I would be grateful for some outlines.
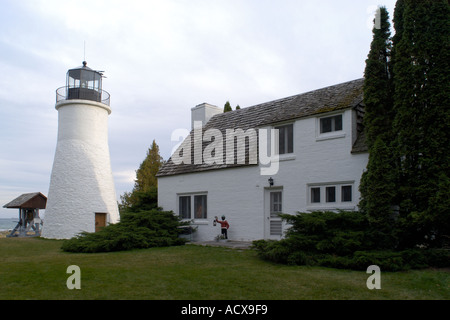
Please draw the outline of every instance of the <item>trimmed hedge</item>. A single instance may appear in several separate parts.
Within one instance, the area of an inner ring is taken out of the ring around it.
[[[184,245],[186,240],[178,237],[181,231],[178,227],[182,225],[178,218],[171,212],[162,211],[159,209],[154,209],[149,211],[127,212],[122,214],[120,222],[103,228],[99,232],[93,233],[83,232],[71,239],[64,241],[62,246],[62,250],[68,252],[91,253],[102,252],[121,251],[154,247]]]

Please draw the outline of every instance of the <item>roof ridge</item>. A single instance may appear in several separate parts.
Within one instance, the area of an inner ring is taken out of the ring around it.
[[[355,107],[361,104],[363,97],[363,85],[364,77],[334,85],[267,102],[244,108],[239,110],[215,115],[209,120],[203,128],[205,131],[212,128],[225,132],[229,129],[252,129],[260,128],[264,126],[272,126],[277,124],[312,116]],[[193,164],[185,165],[175,165],[170,158],[160,170],[157,176],[173,175],[187,173],[228,168],[235,167],[235,164],[208,165],[204,163],[200,165]],[[202,148],[205,148],[205,141]],[[192,135],[192,131],[188,138]]]
[[[356,79],[337,84],[333,85],[326,86],[321,88],[312,90],[282,98],[280,98],[265,102],[254,105],[247,107],[242,108],[237,110],[233,110],[232,112],[241,111],[250,108],[252,108],[267,104],[271,104],[280,101],[282,101],[296,98],[296,97],[308,94],[310,94],[323,90],[335,87],[342,86],[349,84],[353,82],[362,81],[365,79],[363,78],[359,78],[357,79]],[[220,114],[218,115],[221,115],[229,113],[229,112]]]

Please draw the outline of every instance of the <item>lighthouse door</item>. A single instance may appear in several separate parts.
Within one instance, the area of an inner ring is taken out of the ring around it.
[[[102,228],[106,226],[106,218],[107,214],[105,213],[95,213],[95,232],[97,232]]]

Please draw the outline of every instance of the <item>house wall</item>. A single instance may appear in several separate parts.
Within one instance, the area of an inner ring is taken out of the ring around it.
[[[214,217],[225,215],[230,225],[228,233],[229,239],[242,240],[261,238],[259,231],[263,229],[262,210],[262,197],[260,179],[257,165],[250,168],[242,168],[227,170],[219,170],[208,172],[175,176],[160,178],[158,182],[158,204],[166,210],[172,210],[178,214],[178,196],[196,193],[207,193],[207,204],[208,208],[206,220],[195,220],[194,224],[198,229],[194,236],[194,241],[202,241],[213,240],[220,232],[220,225],[213,226]]]
[[[283,213],[294,214],[299,211],[330,210],[339,209],[356,210],[360,195],[358,190],[361,176],[367,164],[368,154],[351,154],[355,131],[353,110],[348,110],[325,115],[343,114],[343,131],[321,135],[318,127],[320,117],[315,116],[294,121],[294,153],[280,156],[278,173],[270,176],[261,175],[260,166],[251,166],[163,177],[158,178],[158,203],[165,210],[172,210],[178,214],[178,195],[207,194],[207,220],[193,220],[198,229],[194,236],[194,241],[204,241],[213,240],[220,232],[220,225],[213,226],[214,217],[225,215],[230,225],[228,236],[230,240],[256,240],[270,237],[264,227],[268,222],[264,207],[268,205],[268,193],[272,190],[281,190],[283,197]],[[327,186],[336,186],[338,191],[341,185],[352,185],[352,202],[321,203],[311,204],[310,187],[321,187],[324,191]],[[274,187],[269,187],[268,180],[271,176],[274,179]]]

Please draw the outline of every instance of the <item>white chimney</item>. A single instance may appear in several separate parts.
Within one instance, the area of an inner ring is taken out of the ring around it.
[[[215,115],[222,113],[223,113],[223,109],[222,109],[218,107],[207,103],[203,103],[191,109],[191,127],[193,130],[194,126],[194,122],[201,122],[203,127],[204,126],[205,126],[208,121]]]

